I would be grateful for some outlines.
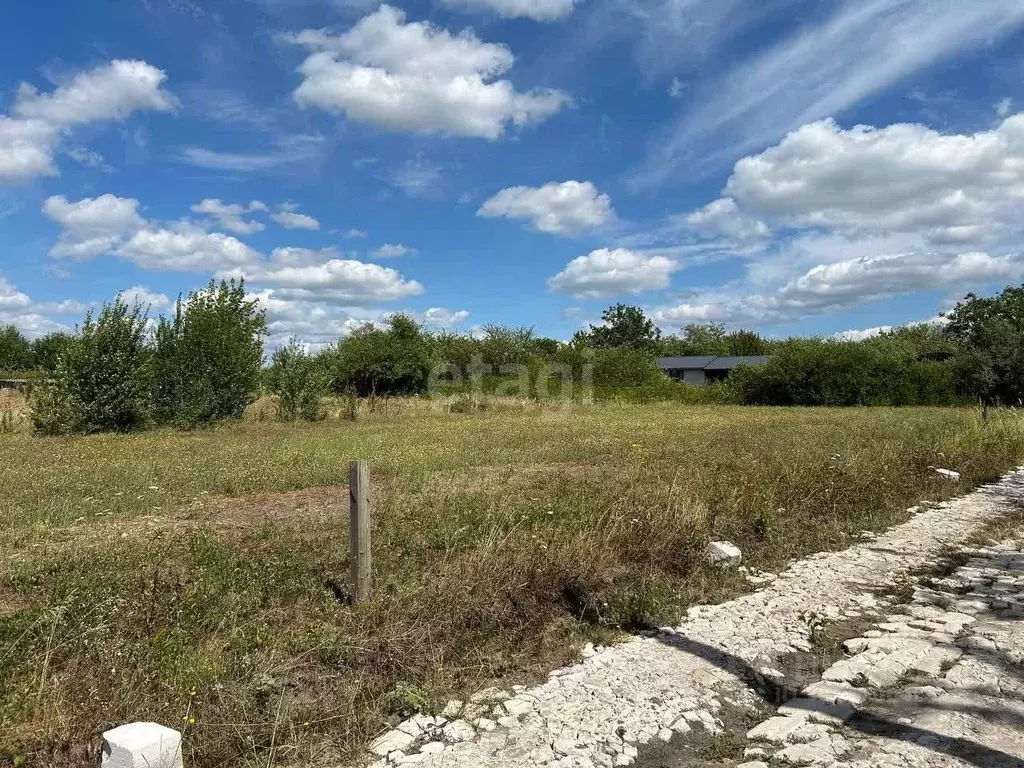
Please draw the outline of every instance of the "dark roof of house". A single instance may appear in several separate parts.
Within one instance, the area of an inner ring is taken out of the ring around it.
[[[703,369],[715,359],[715,356],[684,356],[680,357],[672,357],[662,358],[658,360],[658,366],[664,370],[698,370]]]
[[[727,370],[731,370],[740,365],[761,365],[767,362],[768,356],[723,356],[715,358],[712,362],[705,366],[705,370],[716,371]]]
[[[685,356],[681,357],[669,357],[659,359],[657,365],[663,370],[690,370],[729,371],[742,364],[753,365],[763,364],[768,360],[767,356]]]

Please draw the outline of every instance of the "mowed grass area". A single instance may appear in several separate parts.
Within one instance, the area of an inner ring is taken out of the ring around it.
[[[755,567],[772,568],[813,551],[846,546],[863,530],[885,528],[906,518],[906,507],[923,499],[938,500],[995,477],[1024,458],[1024,421],[1009,411],[982,425],[977,411],[948,409],[811,410],[653,405],[542,405],[493,401],[485,411],[462,414],[411,401],[391,403],[354,421],[332,420],[314,425],[250,421],[201,432],[43,440],[20,432],[0,437],[0,764],[88,765],[102,729],[128,721],[154,720],[185,731],[188,766],[336,765],[352,757],[387,724],[415,709],[430,710],[481,687],[528,681],[569,660],[587,638],[607,643],[620,630],[677,621],[687,604],[724,599],[746,588],[738,574],[708,569],[700,556],[709,537],[734,540]],[[375,597],[356,609],[342,604],[347,582],[347,464],[352,457],[369,460],[375,482]],[[929,466],[950,467],[964,473],[959,485],[938,480]]]

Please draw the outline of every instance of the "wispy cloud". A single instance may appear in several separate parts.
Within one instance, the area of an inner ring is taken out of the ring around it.
[[[262,171],[294,163],[315,161],[321,157],[325,148],[323,137],[311,135],[292,135],[278,141],[275,148],[264,152],[239,153],[222,151],[192,146],[181,148],[177,159],[186,164],[211,169],[245,173]]]
[[[745,152],[762,147],[802,124],[823,117],[836,115],[945,57],[990,43],[1024,24],[1024,5],[1017,0],[990,0],[968,3],[959,0],[846,0],[829,16],[816,24],[806,25],[784,39],[707,82],[695,97],[693,108],[683,112],[669,130],[653,138],[651,155],[633,179],[641,185],[657,184],[676,172],[681,164],[700,158],[702,162],[725,163]]]

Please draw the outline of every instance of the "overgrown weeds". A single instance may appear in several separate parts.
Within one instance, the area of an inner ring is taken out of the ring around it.
[[[25,434],[3,435],[4,471],[0,477],[0,693],[0,756],[50,766],[54,754],[81,755],[103,728],[131,720],[156,720],[184,730],[190,766],[314,765],[345,760],[391,720],[483,687],[534,679],[571,657],[575,643],[605,641],[621,630],[675,621],[690,602],[721,599],[744,587],[736,575],[704,567],[701,554],[709,537],[732,539],[754,567],[770,568],[809,552],[848,545],[863,529],[882,529],[904,518],[906,507],[924,498],[936,500],[998,475],[1024,456],[1024,428],[1013,415],[1000,415],[983,428],[972,410],[818,410],[618,405],[548,407],[495,400],[494,407],[460,413],[421,401],[362,404],[358,419],[303,424],[241,423],[198,433],[157,432],[42,441]],[[357,608],[342,606],[330,586],[347,584],[347,495],[341,487],[349,458],[369,460],[375,486],[375,595]],[[963,473],[961,486],[938,481],[931,466],[945,466]]]

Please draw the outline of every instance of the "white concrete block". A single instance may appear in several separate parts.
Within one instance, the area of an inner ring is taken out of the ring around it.
[[[103,735],[103,749],[101,763],[101,768],[183,768],[181,745],[181,736],[179,732],[156,723],[141,722],[128,724],[106,731]]]
[[[707,557],[710,563],[716,567],[727,568],[738,566],[742,560],[742,553],[740,549],[730,542],[726,541],[713,541],[708,545],[707,552]]]

